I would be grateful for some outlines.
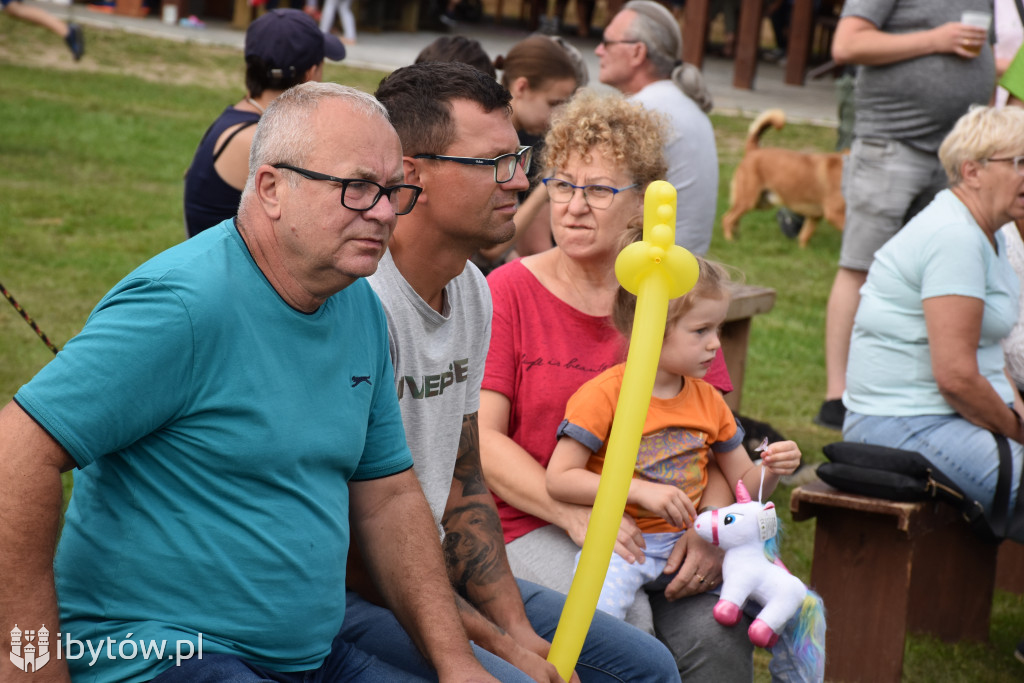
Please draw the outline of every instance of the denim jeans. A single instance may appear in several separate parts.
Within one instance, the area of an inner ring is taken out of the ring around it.
[[[220,654],[209,654],[200,659],[191,659],[162,673],[151,683],[386,683],[396,681],[437,681],[436,674],[390,611],[367,602],[349,590],[344,625],[334,641],[329,658],[317,670],[283,673],[256,666],[238,657]],[[672,655],[657,639],[606,614],[597,612],[587,636],[576,669],[583,683],[611,683],[615,682],[662,683],[680,680]],[[519,586],[527,614],[537,633],[550,641],[556,629],[564,601],[561,594],[521,580]],[[492,675],[506,683],[531,683],[532,679],[508,663],[474,644],[473,648],[479,660]]]
[[[359,650],[354,646],[336,637],[329,656],[318,669],[298,672],[279,672],[254,665],[236,656],[221,654],[207,654],[200,659],[196,658],[185,660],[178,666],[173,666],[155,678],[150,683],[333,683],[337,682],[366,683],[387,683],[397,681],[418,681],[422,680]]]
[[[660,683],[680,680],[673,657],[657,639],[607,614],[596,612],[575,669],[584,683],[641,682]],[[407,634],[389,611],[366,602],[350,591],[348,595],[345,620],[339,636],[363,650],[423,678],[437,680],[432,669],[415,647]],[[529,582],[518,580],[519,587],[529,620],[538,634],[549,641],[553,638],[565,599],[563,595]],[[532,679],[496,656],[474,645],[477,658],[491,674],[503,682],[529,683]]]
[[[842,435],[846,441],[875,444],[919,452],[959,486],[966,495],[983,504],[986,517],[990,517],[999,473],[999,458],[995,439],[989,431],[975,425],[956,415],[931,415],[898,417],[870,416],[847,411]],[[1024,446],[1013,440],[1008,440],[1013,462],[1010,502],[1012,510],[1018,495],[1018,488],[1024,455]],[[1013,538],[1023,543],[1024,538]]]

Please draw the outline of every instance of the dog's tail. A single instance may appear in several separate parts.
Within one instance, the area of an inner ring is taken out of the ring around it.
[[[785,113],[780,109],[771,109],[763,112],[750,124],[746,140],[745,151],[747,153],[759,147],[759,140],[764,131],[770,126],[780,130],[785,124],[786,120]]]

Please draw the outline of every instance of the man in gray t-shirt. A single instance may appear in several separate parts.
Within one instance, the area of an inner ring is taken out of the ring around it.
[[[827,381],[826,398],[814,422],[840,430],[845,411],[840,398],[844,389],[850,336],[862,286],[876,251],[947,184],[937,153],[938,147],[957,119],[973,104],[986,104],[995,87],[995,66],[988,31],[959,22],[964,10],[992,13],[991,0],[847,0],[833,40],[832,54],[837,62],[860,65],[856,79],[854,141],[844,168],[843,187],[847,208],[839,268],[828,300],[825,337]]]
[[[414,211],[401,217],[377,270],[368,280],[380,298],[387,316],[397,395],[416,474],[437,522],[448,573],[475,656],[493,676],[505,682],[561,681],[557,670],[545,658],[564,603],[564,595],[514,577],[509,566],[496,505],[482,474],[477,416],[484,365],[490,341],[492,307],[488,283],[468,258],[479,249],[503,243],[512,237],[518,192],[526,190],[531,150],[521,147],[510,117],[510,94],[491,77],[461,63],[427,63],[400,68],[383,80],[375,95],[388,110],[403,147],[405,182],[423,188]],[[608,679],[655,683],[679,680],[673,657],[656,639],[609,615],[595,615],[577,667],[581,683]],[[348,594],[343,634],[347,640],[387,661],[408,638],[393,616],[372,603],[373,592],[358,584]]]

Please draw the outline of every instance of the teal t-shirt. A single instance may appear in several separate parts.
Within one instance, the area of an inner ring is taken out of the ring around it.
[[[852,334],[847,373],[847,388],[842,400],[848,409],[861,414],[884,416],[948,415],[955,412],[939,392],[932,368],[928,332],[923,311],[923,299],[952,295],[983,299],[984,307],[977,356],[979,374],[985,376],[1006,403],[1012,403],[1013,392],[1003,371],[1005,363],[1000,341],[1010,332],[1017,318],[1019,284],[1007,257],[1002,234],[996,234],[998,253],[965,206],[950,190],[944,190],[876,253],[863,288]]]
[[[90,641],[103,652],[97,657],[86,647],[81,658],[68,660],[74,681],[146,681],[170,665],[180,641],[202,642],[203,654],[226,652],[284,672],[316,668],[327,654],[344,617],[346,560],[349,542],[347,481],[392,475],[412,466],[394,390],[385,316],[367,282],[358,280],[308,315],[292,309],[278,295],[255,264],[231,220],[224,222],[142,264],[101,300],[78,336],[15,396],[17,402],[66,449],[80,466],[55,562],[63,644]],[[162,657],[131,655],[126,639],[141,645],[166,645]],[[70,657],[83,649],[71,644]]]

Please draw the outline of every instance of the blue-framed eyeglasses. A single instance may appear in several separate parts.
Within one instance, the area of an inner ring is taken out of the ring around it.
[[[529,146],[519,146],[515,153],[504,154],[492,159],[426,154],[417,154],[412,158],[446,161],[469,165],[484,166],[494,166],[494,179],[496,183],[503,184],[512,180],[517,166],[520,166],[525,174],[529,172],[531,164],[533,148]]]
[[[391,186],[383,186],[371,180],[358,178],[341,178],[312,171],[287,164],[272,164],[273,168],[290,170],[310,180],[335,182],[341,185],[341,205],[353,211],[366,211],[372,209],[383,195],[387,197],[396,216],[408,214],[414,207],[422,188],[412,185],[402,184]]]
[[[603,209],[609,207],[619,192],[639,187],[636,183],[624,187],[618,188],[597,184],[579,186],[564,180],[552,177],[542,179],[551,201],[557,203],[566,203],[570,202],[576,190],[581,190],[585,201],[592,209]]]

